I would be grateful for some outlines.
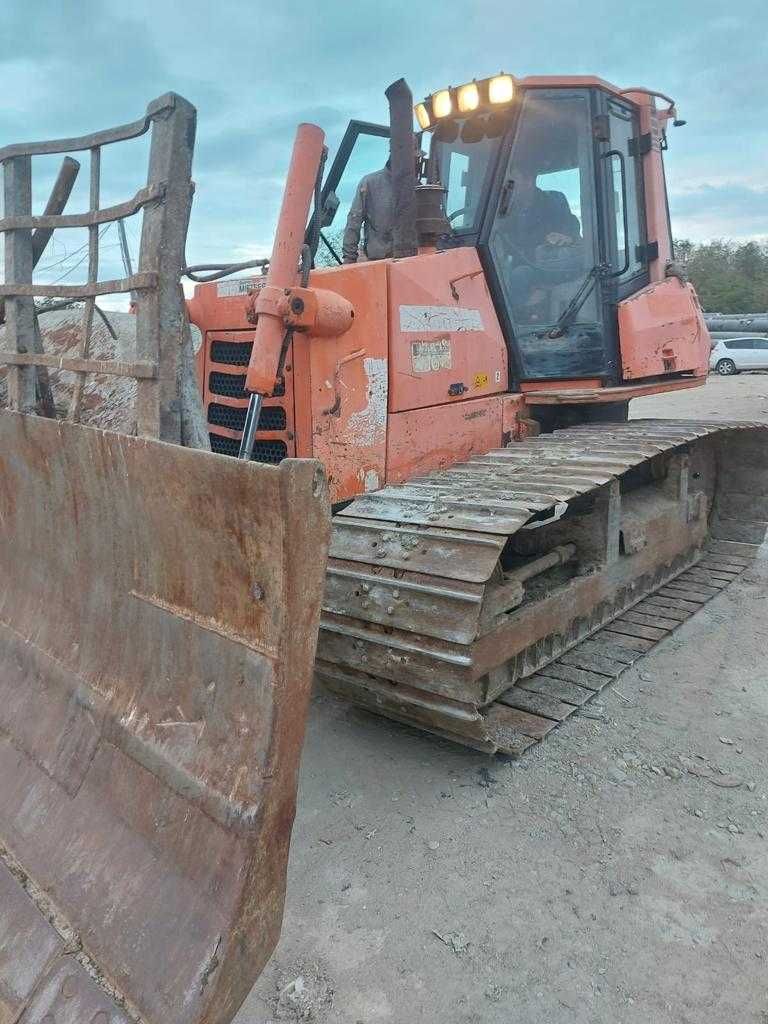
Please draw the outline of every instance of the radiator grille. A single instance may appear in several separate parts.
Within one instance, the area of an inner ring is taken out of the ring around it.
[[[243,431],[247,411],[245,407],[232,407],[217,403],[210,403],[208,407],[208,420],[210,424],[238,431]],[[284,408],[277,406],[266,406],[261,409],[257,431],[281,431],[286,429],[286,414]]]
[[[210,403],[208,407],[208,422],[213,425],[224,427],[236,431],[242,431],[244,426],[247,409],[244,407],[232,407],[216,403]]]
[[[214,371],[209,374],[209,391],[214,394],[239,399],[245,399],[247,395],[245,391],[245,382],[246,378],[244,374],[232,374],[217,372]]]
[[[212,342],[210,350],[210,362],[233,366],[248,366],[253,342],[233,342],[220,340]],[[212,393],[235,398],[246,398],[244,374],[228,374],[214,371],[209,374],[209,389]],[[274,394],[275,398],[285,395],[285,384],[283,378],[277,382]]]
[[[287,457],[287,445],[281,441],[267,441],[257,440],[254,445],[252,460],[263,463],[277,464]],[[218,453],[236,457],[239,452],[240,444],[239,440],[221,436],[213,433],[209,434],[212,451]]]
[[[267,406],[262,408],[259,419],[258,430],[263,431],[282,431],[286,429],[286,416],[285,409],[280,406]]]
[[[213,362],[236,366],[248,366],[252,349],[252,342],[213,341],[211,348],[211,358]]]

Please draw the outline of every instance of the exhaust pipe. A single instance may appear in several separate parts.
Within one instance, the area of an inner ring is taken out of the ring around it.
[[[385,94],[389,104],[390,126],[390,162],[393,187],[394,209],[393,236],[393,257],[400,258],[416,255],[418,250],[416,223],[416,205],[415,188],[416,182],[415,147],[413,127],[413,100],[411,91],[405,80],[401,78],[387,88]]]

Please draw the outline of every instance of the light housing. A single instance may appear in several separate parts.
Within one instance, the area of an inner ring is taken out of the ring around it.
[[[460,113],[468,113],[478,109],[480,102],[480,94],[477,82],[473,82],[460,86],[457,90],[457,106]]]
[[[449,116],[453,110],[453,104],[450,89],[443,89],[432,95],[432,107],[434,118],[440,118]]]
[[[430,126],[431,122],[428,110],[425,103],[419,103],[414,108],[417,121],[422,130],[427,130]]]
[[[511,75],[501,74],[490,79],[488,83],[488,93],[490,103],[495,105],[510,102],[514,96],[514,82]]]

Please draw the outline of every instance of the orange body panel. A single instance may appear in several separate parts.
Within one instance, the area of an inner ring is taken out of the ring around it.
[[[621,401],[644,394],[702,383],[706,375],[708,337],[693,289],[673,277],[653,284],[618,304],[623,377],[640,383],[634,388],[603,388],[599,379],[523,382],[520,395],[507,394],[507,351],[475,249],[461,248],[404,259],[366,262],[312,272],[309,285],[342,296],[356,311],[350,329],[336,337],[315,337],[297,330],[285,364],[285,392],[264,403],[272,428],[284,414],[280,429],[259,429],[256,440],[263,454],[319,458],[325,465],[334,502],[452,464],[501,445],[525,432],[529,405]],[[247,312],[264,277],[199,286],[189,305],[191,318],[204,330],[203,391],[214,450],[235,454],[241,430],[221,422],[231,410],[244,417],[247,395],[221,395],[222,381],[244,381],[247,351],[256,334]],[[216,359],[219,343],[229,344],[228,363]],[[696,376],[671,380],[670,373],[691,372]],[[242,354],[232,356],[233,347],[242,346]]]
[[[389,262],[390,374],[389,411],[397,412],[447,404],[506,391],[508,386],[507,355],[503,337],[476,250],[472,248],[460,248]]]
[[[339,337],[323,338],[295,334],[293,352],[296,408],[306,412],[309,417],[296,427],[301,439],[301,451],[321,460],[326,468],[333,501],[339,501],[361,492],[380,488],[386,480],[386,450],[388,371],[387,261],[361,263],[313,272],[309,283],[336,292],[350,301],[355,311],[352,327]],[[303,450],[307,442],[311,442],[311,452]]]
[[[186,302],[189,319],[203,331],[214,329],[227,330],[245,329],[253,331],[253,324],[248,318],[248,310],[252,296],[266,285],[266,276],[234,278],[210,284],[196,285],[193,297]]]
[[[521,395],[495,395],[489,397],[452,404],[391,414],[389,418],[387,441],[387,481],[393,483],[403,482],[428,471],[444,468],[508,443],[516,435],[517,415],[525,406]]]
[[[652,283],[618,304],[618,318],[623,377],[630,380],[684,371],[692,371],[698,376],[706,376],[710,348],[709,337],[698,300],[692,287],[676,278],[668,278],[658,283]]]
[[[549,389],[530,392],[525,396],[526,404],[531,407],[549,405],[582,405],[603,404],[617,402],[629,402],[634,399],[651,395],[702,386],[706,381],[705,377],[689,376],[687,377],[670,377],[640,381],[634,384],[609,387],[581,388],[563,387],[561,382],[551,382],[554,386]]]

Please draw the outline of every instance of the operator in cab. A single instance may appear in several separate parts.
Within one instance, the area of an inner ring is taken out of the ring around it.
[[[580,221],[571,211],[566,195],[556,190],[542,190],[535,184],[539,169],[531,162],[525,161],[513,170],[514,182],[512,194],[505,220],[503,234],[510,264],[508,279],[514,304],[529,309],[532,320],[537,318],[537,308],[542,303],[549,288],[572,280],[582,274],[583,250]]]
[[[539,246],[544,245],[560,248],[573,245],[581,239],[581,227],[578,219],[571,211],[566,196],[560,191],[540,189],[536,184],[537,171],[529,166],[521,166],[517,170],[514,182],[514,191],[509,214],[509,233],[528,258],[533,259]]]
[[[358,186],[347,220],[342,243],[342,257],[345,264],[356,263],[361,256],[368,260],[377,260],[391,257],[393,252],[394,198],[390,163],[388,159],[385,167],[362,178]]]

